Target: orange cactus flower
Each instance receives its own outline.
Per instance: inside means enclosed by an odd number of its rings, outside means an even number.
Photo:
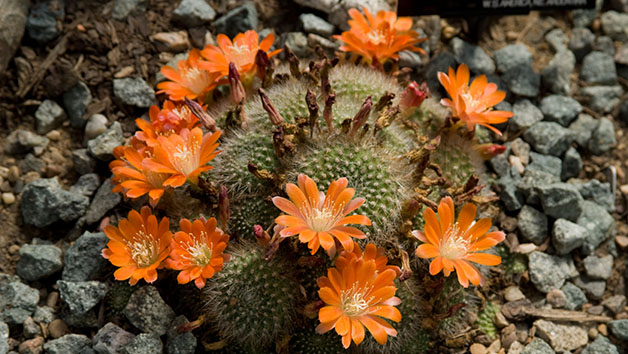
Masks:
[[[112,192],[122,192],[126,197],[134,199],[142,196],[148,193],[151,207],[155,207],[164,193],[164,183],[170,175],[162,173],[155,172],[143,165],[143,161],[146,157],[145,150],[139,151],[132,147],[124,147],[120,146],[114,149],[114,155],[118,158],[111,162],[109,166],[113,174],[112,180],[115,185]]]
[[[376,247],[370,243],[365,250],[364,256],[357,257],[358,252],[343,252],[335,261],[336,268],[328,268],[328,275],[318,279],[319,291],[319,296],[326,305],[319,310],[319,319],[321,323],[317,326],[316,331],[321,334],[334,329],[341,336],[344,348],[348,348],[353,340],[357,346],[364,340],[365,326],[379,344],[386,344],[388,335],[396,336],[397,332],[385,319],[397,322],[401,321],[401,314],[395,306],[401,303],[400,299],[394,296],[397,289],[394,282],[399,273],[385,264],[378,264],[374,258],[377,253]]]
[[[215,151],[219,144],[217,141],[220,136],[220,131],[213,133],[206,133],[204,136],[201,129],[197,127],[190,130],[186,128],[181,130],[180,134],[172,134],[168,136],[158,136],[159,145],[155,146],[153,151],[154,157],[144,160],[144,166],[155,172],[168,174],[172,175],[163,183],[166,186],[177,187],[182,185],[188,180],[195,185],[198,181],[198,177],[202,172],[207,171],[214,167],[207,165],[220,151]]]
[[[250,81],[257,70],[257,66],[255,61],[258,50],[266,52],[269,58],[282,51],[279,49],[269,52],[275,38],[272,32],[260,42],[258,33],[253,30],[249,30],[244,33],[239,33],[232,41],[225,34],[219,34],[216,39],[218,46],[210,45],[206,46],[200,53],[207,61],[200,63],[201,67],[213,73],[218,73],[220,77],[229,75],[229,64],[233,62],[239,74],[243,76],[243,81],[246,83]]]
[[[135,138],[147,144],[148,146],[153,147],[159,144],[157,141],[158,136],[167,136],[174,133],[178,134],[183,128],[192,129],[199,125],[199,120],[186,105],[175,105],[172,101],[166,100],[163,104],[161,111],[157,105],[150,106],[149,113],[150,122],[140,118],[136,119],[136,123],[140,130],[135,133]]]
[[[496,124],[503,123],[513,116],[513,112],[493,110],[493,106],[504,100],[506,96],[505,92],[497,90],[497,85],[494,83],[489,83],[485,75],[481,75],[475,78],[469,87],[470,74],[467,65],[461,64],[458,68],[456,73],[450,66],[449,71],[449,76],[441,72],[438,73],[438,79],[452,99],[445,98],[441,100],[441,104],[452,109],[454,117],[458,118],[466,124],[469,131],[473,130],[476,124],[483,125],[496,133],[501,136],[501,132],[490,124]]]
[[[170,258],[167,262],[168,267],[175,270],[180,270],[177,278],[178,284],[184,284],[194,281],[195,285],[200,289],[204,287],[207,279],[212,278],[215,273],[221,271],[224,263],[230,259],[229,255],[223,253],[227,246],[229,240],[229,236],[223,233],[221,229],[216,227],[217,223],[216,218],[212,218],[207,221],[195,220],[191,222],[185,218],[180,221],[180,227],[182,231],[176,232],[173,239],[170,254]]]
[[[368,9],[363,8],[364,15],[354,8],[348,10],[351,18],[348,22],[351,29],[333,37],[345,43],[339,49],[343,51],[356,53],[362,56],[366,62],[370,64],[375,62],[379,64],[383,64],[390,59],[399,59],[398,51],[408,50],[425,54],[424,50],[414,45],[426,40],[426,38],[420,38],[417,32],[411,30],[412,24],[412,19],[408,17],[402,17],[398,18],[395,12],[382,10],[377,13],[375,17],[370,13]]]
[[[345,250],[351,252],[355,246],[351,237],[362,239],[366,237],[363,232],[353,227],[345,225],[350,224],[371,225],[370,219],[363,215],[356,215],[346,216],[362,205],[366,201],[362,198],[352,199],[355,193],[354,188],[347,188],[348,182],[347,178],[341,178],[331,183],[326,195],[319,191],[315,181],[302,173],[298,177],[298,186],[290,183],[286,187],[286,192],[290,200],[280,197],[273,197],[274,205],[288,215],[281,215],[275,219],[276,223],[284,228],[279,233],[283,237],[298,235],[301,242],[306,243],[311,250],[311,254],[315,254],[321,245],[331,258],[336,252],[336,245],[334,237],[339,240]]]
[[[110,225],[106,226],[104,231],[109,240],[106,248],[102,250],[102,256],[110,261],[115,266],[120,268],[113,273],[116,280],[129,280],[130,285],[135,285],[141,278],[150,284],[157,279],[157,269],[161,267],[163,262],[169,254],[172,234],[169,230],[169,221],[166,216],[158,222],[157,217],[152,214],[150,208],[145,206],[141,210],[141,214],[134,210],[130,211],[127,219],[120,220],[117,227]]]
[[[466,288],[470,283],[477,285],[484,281],[477,268],[469,263],[470,262],[491,266],[501,264],[501,257],[495,255],[479,252],[490,248],[504,240],[505,236],[503,232],[499,231],[488,232],[492,224],[490,218],[484,218],[474,222],[476,211],[476,206],[470,203],[463,206],[457,220],[454,220],[455,214],[454,204],[450,197],[442,198],[438,207],[438,215],[429,207],[424,212],[425,227],[423,232],[413,230],[413,235],[423,242],[416,250],[416,255],[421,258],[434,258],[431,262],[429,268],[430,274],[437,275],[442,269],[446,277],[455,270],[460,284]]]
[[[211,73],[204,69],[200,65],[200,51],[196,49],[192,49],[189,53],[187,60],[179,60],[177,64],[177,69],[167,66],[161,67],[161,72],[169,81],[162,82],[157,85],[158,93],[164,93],[168,95],[171,100],[180,101],[186,97],[192,100],[197,99],[203,102],[210,91],[217,86],[216,80],[221,76],[216,73]]]

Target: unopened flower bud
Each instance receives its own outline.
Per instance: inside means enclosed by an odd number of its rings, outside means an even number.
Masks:
[[[218,203],[219,209],[219,218],[223,229],[226,230],[228,221],[230,216],[229,197],[228,199],[227,187],[221,184]]]
[[[481,144],[475,147],[475,149],[479,152],[483,159],[488,160],[489,160],[498,155],[506,151],[506,147],[502,145],[494,144]]]
[[[260,88],[258,91],[261,99],[262,105],[264,109],[269,115],[271,121],[274,125],[279,126],[283,123],[283,119],[276,109],[275,109],[270,100],[266,94],[263,89]]]
[[[429,97],[429,90],[426,84],[424,83],[419,86],[416,81],[413,81],[405,88],[401,96],[400,106],[402,110],[406,110],[415,107],[419,107],[425,99],[425,98]]]
[[[235,65],[232,61],[229,64],[229,82],[231,89],[231,97],[234,103],[239,104],[246,98],[246,93],[239,74]]]
[[[192,113],[197,117],[203,126],[211,132],[216,132],[216,122],[210,114],[203,109],[201,105],[197,102],[189,99],[190,98],[185,97],[184,100],[185,105],[189,108]]]

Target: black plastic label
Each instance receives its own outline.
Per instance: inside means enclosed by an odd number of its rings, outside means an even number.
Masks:
[[[398,14],[401,16],[416,16],[433,14],[437,14],[443,16],[461,16],[484,15],[516,14],[527,13],[532,10],[554,10],[577,9],[594,8],[596,0],[399,0],[398,5]]]

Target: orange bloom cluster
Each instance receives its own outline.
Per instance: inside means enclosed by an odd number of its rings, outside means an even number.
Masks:
[[[339,49],[343,51],[356,53],[362,56],[367,63],[379,64],[383,64],[390,59],[399,59],[399,51],[408,50],[425,54],[424,50],[414,45],[426,40],[426,38],[419,38],[418,33],[411,30],[412,24],[412,19],[408,17],[402,17],[398,18],[395,12],[382,10],[377,13],[375,17],[370,13],[368,9],[363,8],[364,15],[354,8],[349,10],[350,20],[348,20],[351,29],[333,37],[345,43]]]
[[[383,250],[372,244],[367,245],[363,253],[357,243],[352,251],[343,251],[335,260],[335,268],[328,269],[328,274],[318,279],[319,291],[319,296],[326,305],[319,310],[319,319],[321,323],[317,326],[316,331],[321,334],[334,329],[341,336],[344,348],[348,348],[352,340],[357,346],[363,341],[365,334],[364,326],[370,332],[378,343],[385,344],[388,336],[396,336],[397,332],[385,319],[397,322],[401,321],[401,314],[395,306],[400,304],[401,300],[394,296],[397,290],[394,281],[400,274],[400,268],[387,264],[387,258],[383,254]]]
[[[413,235],[423,242],[416,250],[416,255],[421,258],[434,258],[430,264],[429,271],[431,275],[436,275],[442,270],[447,277],[455,270],[460,284],[466,288],[470,282],[475,285],[482,283],[483,279],[478,269],[469,263],[470,262],[491,266],[501,264],[500,256],[479,252],[489,249],[505,239],[504,232],[498,231],[488,232],[492,224],[490,218],[484,218],[474,222],[477,208],[471,203],[464,205],[456,221],[453,201],[449,196],[441,200],[438,207],[438,216],[432,209],[428,208],[423,212],[425,223],[424,232],[418,231],[413,231]]]
[[[114,192],[122,192],[127,198],[136,198],[148,194],[151,206],[156,206],[164,192],[166,187],[179,187],[187,181],[197,184],[199,174],[212,168],[208,164],[220,151],[215,151],[219,144],[217,141],[220,136],[220,132],[203,134],[197,119],[186,106],[178,106],[167,100],[162,111],[156,106],[151,107],[149,113],[151,121],[148,122],[140,118],[135,121],[141,130],[137,132],[131,142],[131,146],[117,147],[114,151],[115,160],[111,162],[109,166],[113,174]]]
[[[240,33],[232,40],[222,33],[217,36],[218,46],[208,45],[201,51],[194,49],[190,51],[187,59],[178,61],[177,68],[166,66],[162,67],[161,72],[169,81],[162,82],[157,85],[158,93],[165,93],[171,100],[180,101],[186,97],[201,102],[205,102],[214,88],[226,82],[222,79],[229,75],[229,64],[234,63],[238,72],[243,78],[245,84],[249,84],[257,72],[256,57],[259,50],[265,52],[269,58],[279,53],[282,50],[269,51],[276,37],[271,33],[260,42],[258,33],[252,29],[244,33]]]
[[[207,221],[195,220],[193,223],[186,219],[180,220],[180,227],[182,231],[175,233],[168,263],[168,268],[180,271],[177,278],[179,284],[186,284],[192,280],[199,289],[204,287],[207,279],[212,278],[214,274],[222,269],[224,263],[230,259],[229,255],[223,254],[229,240],[229,236],[223,233],[221,229],[216,227],[217,223],[216,218],[212,218]]]
[[[278,216],[275,221],[278,225],[286,227],[279,232],[282,237],[298,235],[301,242],[308,244],[312,254],[316,253],[321,245],[332,258],[336,252],[336,244],[334,237],[343,245],[344,249],[350,252],[354,249],[354,243],[351,237],[362,239],[366,237],[363,232],[353,227],[345,225],[350,224],[371,225],[370,219],[363,215],[355,215],[347,216],[362,205],[366,201],[362,198],[352,199],[355,193],[354,188],[347,188],[348,182],[347,178],[341,178],[331,183],[326,194],[320,193],[314,180],[301,173],[298,177],[298,186],[291,183],[286,185],[286,192],[291,200],[281,197],[273,197],[274,205],[288,215]]]
[[[139,280],[143,279],[150,284],[158,278],[157,270],[165,267],[180,271],[177,279],[180,285],[193,281],[198,288],[204,287],[206,280],[222,269],[223,263],[229,260],[229,256],[222,253],[226,249],[229,236],[216,227],[216,221],[213,217],[209,221],[199,220],[190,221],[186,219],[181,220],[180,225],[182,231],[177,232],[174,237],[169,229],[169,219],[165,217],[158,221],[156,216],[152,214],[150,208],[145,206],[140,213],[134,210],[130,211],[127,219],[120,220],[117,227],[110,225],[106,226],[104,231],[109,240],[107,247],[102,252],[103,257],[109,260],[115,266],[120,268],[113,273],[116,280],[129,280],[130,285],[135,285]]]
[[[451,108],[453,112],[453,116],[466,123],[469,131],[473,130],[476,124],[483,125],[496,133],[501,136],[501,132],[491,125],[505,122],[514,115],[513,112],[493,110],[493,106],[499,103],[505,99],[506,93],[498,90],[496,83],[488,83],[486,75],[481,75],[475,78],[469,87],[470,74],[467,65],[461,63],[456,72],[451,68],[449,68],[449,76],[441,72],[438,73],[438,79],[452,99],[442,99],[441,104]]]

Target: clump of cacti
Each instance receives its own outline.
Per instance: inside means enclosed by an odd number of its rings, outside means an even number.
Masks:
[[[114,275],[117,280],[154,282],[161,267],[177,271],[177,282],[196,284],[201,302],[189,305],[201,311],[197,324],[219,336],[205,347],[236,352],[335,353],[346,349],[367,353],[423,352],[432,346],[434,332],[455,330],[463,319],[461,309],[472,304],[466,287],[487,281],[472,263],[499,265],[500,257],[482,252],[505,238],[500,231],[489,232],[490,219],[476,220],[476,205],[493,200],[481,194],[484,180],[483,158],[501,150],[479,142],[474,133],[475,124],[490,126],[508,119],[509,112],[494,111],[491,104],[502,95],[482,78],[469,92],[467,67],[438,76],[451,98],[441,102],[451,110],[439,107],[424,85],[408,81],[395,62],[399,50],[416,50],[420,39],[410,28],[412,23],[385,12],[365,18],[356,10],[351,10],[352,26],[359,22],[389,33],[383,38],[396,39],[388,48],[365,37],[359,65],[351,58],[330,58],[319,50],[317,59],[304,66],[287,47],[283,50],[288,65],[278,68],[270,48],[272,36],[261,41],[253,30],[232,39],[219,37],[220,47],[210,46],[163,72],[173,81],[160,85],[161,90],[179,103],[151,109],[150,122],[137,121],[141,129],[125,148],[116,149],[116,160],[111,163],[116,190],[133,199],[149,197],[153,211],[146,207],[104,230],[111,241],[103,253],[118,269]],[[342,49],[355,52],[360,30],[353,30],[337,38],[351,42]],[[443,282],[441,270],[446,278],[455,273],[458,281]]]

